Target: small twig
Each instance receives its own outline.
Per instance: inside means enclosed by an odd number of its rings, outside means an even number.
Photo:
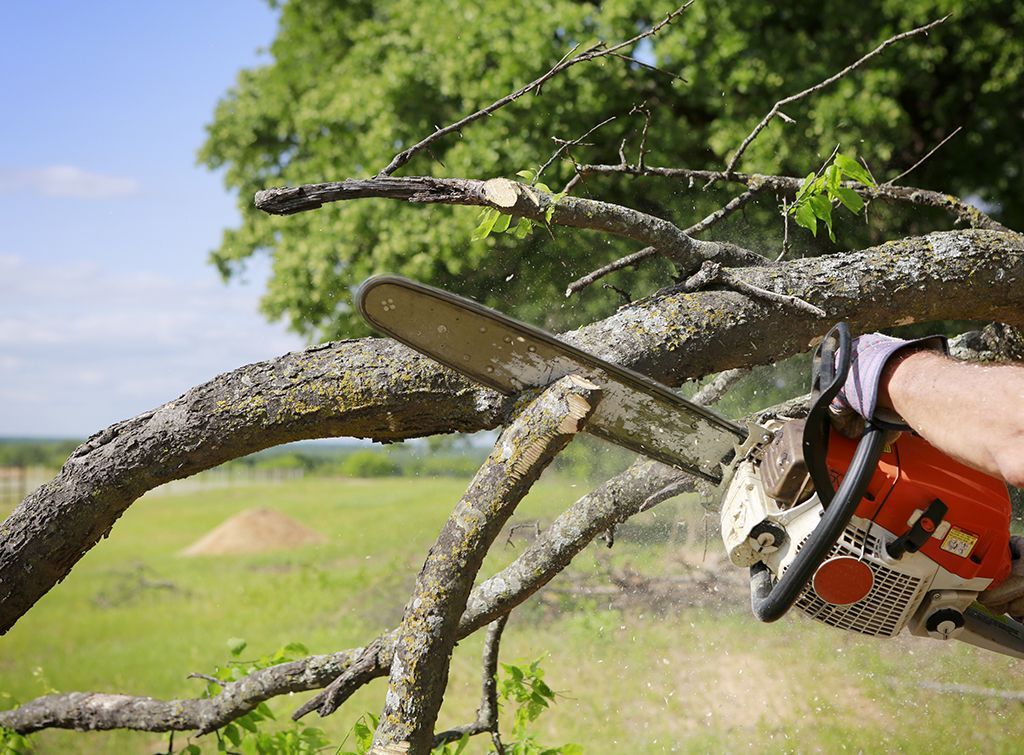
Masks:
[[[822,309],[796,296],[781,294],[747,283],[735,277],[728,270],[723,270],[722,281],[728,286],[736,290],[754,297],[774,302],[820,318],[826,317],[827,313]]]
[[[465,126],[490,114],[530,92],[539,92],[548,80],[565,70],[579,63],[606,56],[615,55],[621,50],[655,34],[684,12],[694,0],[689,1],[667,15],[664,19],[647,30],[611,47],[606,47],[603,42],[596,43],[578,54],[572,54],[576,47],[545,73],[528,84],[451,124],[436,130],[425,138],[394,156],[389,164],[378,173],[377,177],[391,176],[395,171],[407,163],[416,154],[447,134],[459,131]]]
[[[594,126],[581,136],[573,140],[567,141],[556,139],[556,141],[560,146],[542,166],[538,170],[535,175],[535,179],[540,177],[543,172],[564,153],[571,147],[582,144],[582,140],[586,138],[605,125],[616,119],[616,116],[612,116]]]
[[[484,733],[490,733],[492,742],[498,755],[504,755],[505,750],[501,741],[498,717],[499,708],[497,698],[497,667],[501,637],[508,619],[508,614],[504,614],[490,624],[485,641],[482,659],[482,694],[476,720],[472,723],[450,729],[434,735],[433,748],[459,740],[467,734],[471,736]]]
[[[698,222],[686,229],[684,233],[691,236],[698,235],[745,205],[761,191],[762,187],[756,186],[735,197],[725,205]]]
[[[783,106],[820,91],[850,73],[869,60],[879,54],[892,44],[921,33],[925,33],[949,18],[949,15],[925,25],[893,36],[883,42],[870,52],[837,73],[810,87],[776,102],[769,112],[743,141],[736,152],[729,161],[725,169],[726,175],[731,174],[742,156],[751,143],[773,118],[780,115],[780,111]]]
[[[225,685],[224,681],[210,675],[196,672],[190,674],[185,678],[192,679],[201,679],[223,688]]]
[[[954,131],[947,136],[933,148],[909,168],[893,178],[885,182],[885,185],[891,185],[903,178],[914,170],[930,158],[935,153],[962,130],[962,126],[958,126]]]
[[[649,246],[636,252],[626,256],[595,270],[570,284],[566,289],[565,296],[569,297],[592,284],[601,278],[615,271],[629,266],[649,257],[659,254],[654,246]]]
[[[603,287],[607,290],[611,290],[617,293],[623,300],[625,304],[630,304],[632,301],[630,294],[625,290],[611,284],[603,284]]]
[[[750,372],[750,368],[734,368],[721,372],[712,380],[698,390],[691,400],[695,403],[703,405],[710,405],[717,402],[732,386]]]
[[[651,111],[646,106],[646,102],[638,106],[634,106],[630,113],[639,112],[644,116],[644,123],[641,134],[638,151],[637,165],[642,168],[644,164],[644,159],[646,151],[646,141],[651,121]]]
[[[684,83],[690,83],[683,76],[647,63],[630,56],[617,53],[613,53],[612,56],[632,63],[651,71],[659,73],[680,81]]]
[[[788,255],[790,248],[789,220],[790,220],[789,206],[784,196],[782,199],[782,213],[784,224],[784,231],[782,249],[775,261],[778,262]]]
[[[697,291],[715,283],[719,283],[735,290],[753,297],[766,300],[818,317],[824,317],[828,314],[820,308],[795,296],[777,293],[748,283],[740,279],[716,262],[706,261],[697,272],[688,278],[683,285],[685,291]]]
[[[540,536],[540,522],[536,520],[532,522],[525,522],[513,525],[509,529],[506,541],[506,547],[510,547],[514,545],[513,540],[513,535],[518,529],[531,528],[534,530],[535,538]]]

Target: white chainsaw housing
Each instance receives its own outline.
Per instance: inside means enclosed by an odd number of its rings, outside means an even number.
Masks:
[[[873,636],[892,637],[908,626],[913,634],[944,639],[956,636],[962,628],[940,621],[932,620],[933,629],[928,629],[928,619],[943,609],[953,609],[962,613],[992,581],[988,579],[964,579],[946,570],[921,553],[906,553],[899,560],[889,557],[885,545],[896,539],[896,535],[865,519],[854,516],[828,556],[854,556],[872,570],[874,581],[868,596],[852,604],[836,605],[823,600],[808,583],[794,606],[812,619],[834,627]],[[788,509],[782,509],[765,493],[755,460],[747,459],[738,463],[722,503],[721,530],[729,560],[737,566],[748,567],[762,561],[777,578],[783,574],[822,517],[823,509],[816,496]],[[786,533],[780,545],[772,534],[778,527]]]

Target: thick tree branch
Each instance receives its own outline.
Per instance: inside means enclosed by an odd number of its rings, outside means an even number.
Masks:
[[[595,385],[575,376],[564,377],[525,404],[500,435],[493,449],[443,527],[422,568],[398,632],[387,695],[371,753],[405,745],[412,755],[423,755],[431,750],[434,724],[447,686],[450,658],[455,641],[455,631],[481,564],[493,541],[543,470],[582,428],[600,400],[602,391]],[[334,711],[333,686],[323,693],[319,710],[322,716]]]
[[[704,260],[714,260],[731,265],[759,265],[767,262],[763,257],[735,245],[694,239],[669,221],[623,206],[595,200],[567,196],[556,202],[551,195],[521,183],[502,178],[483,181],[474,179],[411,177],[407,178],[360,179],[263,190],[256,194],[255,203],[258,208],[273,214],[287,214],[316,209],[328,202],[375,197],[416,202],[491,207],[514,217],[524,217],[539,223],[593,230],[633,240],[655,248],[686,271],[694,270]]]
[[[82,555],[105,535],[125,509],[146,491],[256,451],[290,441],[319,437],[352,436],[386,441],[458,430],[472,431],[501,424],[511,403],[507,398],[476,385],[407,348],[387,339],[333,342],[226,373],[156,409],[117,424],[92,437],[72,454],[57,477],[28,496],[0,526],[0,632],[6,632],[38,599],[65,576]]]
[[[772,108],[743,141],[726,166],[725,173],[730,175],[748,147],[758,135],[774,117],[788,118],[780,111],[782,107],[822,90],[850,73],[866,62],[879,54],[892,44],[922,33],[926,33],[949,18],[949,15],[925,25],[893,36],[883,42],[870,52],[840,71],[815,85],[780,100],[776,102]]]
[[[693,0],[689,0],[652,27],[623,42],[607,48],[603,42],[595,44],[578,54],[574,54],[575,48],[547,72],[530,83],[450,125],[436,130],[430,135],[414,145],[396,155],[387,166],[378,173],[378,178],[391,176],[396,170],[404,165],[417,153],[428,148],[434,142],[448,134],[461,131],[463,127],[492,113],[530,92],[539,92],[546,82],[563,71],[577,64],[606,56],[619,56],[619,51],[628,48],[643,39],[654,35],[680,15],[692,4]]]
[[[784,176],[737,173],[728,174],[724,172],[692,169],[613,164],[581,164],[576,167],[580,175],[601,174],[618,174],[656,176],[686,180],[727,181],[774,192],[786,196],[794,196],[799,189],[803,178]],[[869,187],[853,182],[845,182],[842,186],[853,190],[866,199],[892,201],[944,210],[954,215],[958,221],[972,228],[1002,231],[1010,230],[977,208],[957,197],[939,192],[914,187],[885,184]]]
[[[81,556],[109,531],[120,514],[146,490],[269,446],[303,438],[348,435],[390,440],[449,431],[475,431],[502,423],[509,400],[472,384],[428,359],[389,341],[367,339],[330,344],[243,368],[217,378],[158,409],[112,427],[90,440],[67,462],[58,477],[29,496],[0,527],[0,628],[7,629],[40,597],[66,575]],[[670,385],[726,369],[772,362],[806,350],[832,320],[845,319],[858,331],[939,319],[995,320],[1024,326],[1024,237],[1014,233],[975,230],[937,233],[884,244],[861,252],[787,261],[774,266],[733,269],[730,273],[750,285],[803,299],[828,312],[828,321],[729,291],[667,291],[622,308],[609,318],[564,335],[565,340],[596,355],[647,374]]]

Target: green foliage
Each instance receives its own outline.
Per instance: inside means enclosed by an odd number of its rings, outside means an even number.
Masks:
[[[352,453],[343,460],[340,466],[341,473],[346,476],[364,478],[383,477],[399,475],[401,471],[399,464],[385,453],[371,450],[360,450]]]
[[[501,663],[505,675],[499,680],[498,691],[500,700],[507,705],[514,706],[514,715],[510,741],[504,746],[508,755],[577,755],[583,751],[579,745],[569,744],[553,748],[540,745],[534,734],[530,732],[531,725],[555,702],[556,694],[544,681],[544,672],[538,659],[526,666]]]
[[[350,303],[353,287],[372,272],[395,272],[447,287],[548,327],[579,325],[617,305],[615,294],[595,286],[568,307],[556,307],[568,282],[637,246],[580,232],[534,233],[510,218],[508,227],[471,242],[478,224],[473,209],[377,200],[327,204],[318,210],[286,217],[271,217],[252,208],[252,194],[263,188],[375,174],[400,149],[517,88],[548,69],[578,42],[627,39],[677,6],[676,0],[613,0],[597,3],[574,0],[441,0],[431,3],[379,0],[307,0],[280,3],[280,26],[265,63],[242,72],[216,108],[199,160],[212,169],[222,169],[226,185],[237,197],[242,221],[227,231],[212,258],[224,275],[236,275],[252,255],[273,254],[273,273],[261,306],[266,314],[313,338],[359,335],[367,331]],[[855,146],[881,180],[909,166],[958,123],[965,131],[914,173],[912,183],[994,203],[1000,220],[1018,227],[1024,219],[1024,183],[1020,182],[1019,114],[1024,107],[1024,6],[1012,0],[896,0],[879,4],[824,0],[820,4],[696,3],[654,38],[648,50],[653,64],[686,78],[686,83],[614,58],[578,65],[548,81],[540,95],[529,95],[431,146],[399,173],[487,178],[512,174],[524,165],[540,165],[552,152],[551,136],[574,139],[611,114],[621,117],[586,138],[593,146],[573,149],[576,159],[616,163],[620,141],[627,137],[626,157],[634,161],[643,118],[626,116],[637,102],[649,103],[648,164],[718,169],[778,97],[809,87],[841,69],[886,37],[952,12],[952,18],[927,36],[900,42],[851,75],[786,110],[796,123],[774,122],[750,145],[741,169],[794,175],[825,157],[837,141]],[[684,223],[702,218],[735,192],[733,186],[693,192],[675,181],[591,177],[584,186],[589,195],[643,209]],[[716,232],[752,248],[778,246],[780,223],[766,202],[732,218]],[[659,261],[615,274],[614,283],[639,294],[666,281],[667,263]],[[855,224],[841,235],[850,246],[878,241],[878,231]],[[544,178],[560,187],[573,173],[568,159],[553,163]],[[900,232],[902,216],[880,207],[877,219],[890,237]],[[917,213],[914,218],[948,228],[948,216]],[[795,251],[815,252],[814,238]]]
[[[293,721],[277,731],[265,731],[266,722],[274,721],[275,717],[269,706],[264,702],[248,713],[238,718],[215,732],[216,752],[221,753],[237,752],[243,755],[313,755],[328,745],[328,739],[323,730],[313,727],[302,727]],[[218,667],[212,676],[226,683],[240,680],[256,670],[302,658],[309,655],[309,649],[301,643],[291,642],[273,652],[251,660],[233,660],[223,667]],[[233,659],[238,659],[247,647],[247,642],[240,638],[232,638],[227,641],[227,647]],[[203,751],[200,745],[191,743],[181,751],[190,755],[198,755]],[[211,697],[220,692],[220,685],[208,681],[205,695]]]
[[[26,755],[32,751],[28,738],[4,727],[0,726],[0,755]]]
[[[865,168],[854,159],[842,154],[836,154],[831,162],[826,164],[816,173],[810,173],[805,177],[793,202],[786,211],[794,217],[797,224],[811,231],[812,235],[817,236],[817,226],[819,219],[826,225],[830,240],[835,244],[836,236],[833,228],[832,207],[842,205],[855,215],[864,208],[864,201],[854,189],[841,185],[845,182],[857,183],[867,187],[875,187],[875,182]]]

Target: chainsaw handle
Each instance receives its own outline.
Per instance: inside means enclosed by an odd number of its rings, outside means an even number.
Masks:
[[[810,407],[804,428],[802,443],[803,454],[808,473],[823,507],[829,508],[835,493],[826,464],[830,423],[829,414],[829,405],[845,384],[852,361],[852,339],[848,325],[841,321],[830,329],[817,349],[812,360],[812,378]]]

